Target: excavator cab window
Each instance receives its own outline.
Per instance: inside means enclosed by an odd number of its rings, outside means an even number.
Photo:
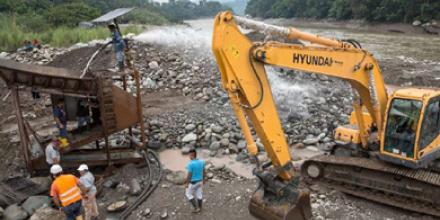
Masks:
[[[421,101],[396,98],[392,101],[391,107],[389,111],[386,129],[386,137],[384,145],[384,150],[391,153],[400,155],[404,157],[412,158],[414,157],[415,141],[417,127],[422,105]]]
[[[429,102],[425,111],[422,127],[420,139],[420,149],[423,149],[430,145],[440,134],[440,97],[436,98],[435,98]]]

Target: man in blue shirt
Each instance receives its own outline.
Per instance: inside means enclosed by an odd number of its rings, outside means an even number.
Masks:
[[[186,184],[186,196],[189,201],[193,207],[193,213],[197,213],[201,211],[202,208],[203,198],[202,194],[203,192],[202,188],[205,181],[206,174],[205,171],[205,161],[203,160],[197,159],[197,153],[195,149],[191,149],[189,154],[191,161],[188,163],[187,168],[188,174]]]
[[[108,27],[111,32],[112,41],[113,47],[115,51],[116,56],[117,64],[119,71],[123,71],[124,69],[124,50],[126,45],[125,44],[124,40],[121,35],[115,24],[109,24]]]
[[[67,118],[66,113],[64,107],[64,100],[60,99],[61,100],[58,100],[56,105],[53,110],[53,113],[56,124],[59,130],[59,136],[62,138],[67,138]]]

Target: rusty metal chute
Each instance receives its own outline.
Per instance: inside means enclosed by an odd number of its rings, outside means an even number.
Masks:
[[[67,160],[62,160],[62,165],[68,167],[72,167],[84,162],[94,165],[104,165],[130,163],[143,160],[141,155],[135,152],[135,147],[140,145],[131,143],[129,147],[111,146],[108,140],[109,135],[128,129],[130,134],[132,126],[140,125],[142,134],[144,133],[141,105],[140,88],[139,83],[136,84],[137,96],[134,96],[126,91],[126,84],[125,77],[123,77],[124,89],[114,85],[111,74],[107,73],[80,78],[80,74],[66,69],[53,67],[24,64],[8,60],[0,60],[0,78],[4,80],[11,92],[15,107],[20,137],[21,147],[28,169],[32,173],[42,169],[46,170],[47,166],[44,161],[44,156],[37,158],[33,158],[30,154],[30,140],[29,136],[36,134],[23,117],[19,97],[19,91],[28,89],[29,90],[35,89],[40,92],[50,94],[53,101],[55,97],[64,97],[74,101],[80,98],[96,99],[99,106],[100,116],[102,124],[87,134],[80,136],[70,141],[70,146],[63,150],[63,157]],[[90,149],[89,151],[79,150],[80,146],[96,142],[96,149]],[[105,148],[100,148],[98,141],[104,139],[105,144]],[[145,139],[143,134],[140,141],[142,146],[145,146]],[[139,79],[138,72],[134,70],[133,75],[135,79]],[[71,112],[76,112],[75,109],[67,109],[68,115]],[[75,108],[75,105],[66,105],[66,108]],[[44,147],[44,142],[39,144]]]

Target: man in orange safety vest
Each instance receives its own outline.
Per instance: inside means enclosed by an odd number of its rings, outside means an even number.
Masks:
[[[63,174],[62,166],[55,164],[49,169],[54,178],[51,188],[50,194],[52,197],[55,204],[59,209],[65,213],[67,220],[82,220],[82,197],[81,195],[84,188],[82,184],[80,183],[78,178],[73,175],[69,174]]]

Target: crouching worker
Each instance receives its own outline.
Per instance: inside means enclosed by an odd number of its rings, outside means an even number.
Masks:
[[[88,166],[86,164],[82,164],[77,170],[78,170],[81,176],[80,179],[81,184],[83,185],[85,189],[85,193],[83,197],[83,205],[85,213],[85,220],[93,220],[97,219],[98,215],[99,215],[96,200],[96,196],[97,190],[95,184],[94,186],[95,180],[95,179],[92,173],[88,170]]]
[[[63,168],[59,165],[55,164],[49,169],[54,178],[54,180],[51,186],[50,194],[55,204],[59,209],[65,213],[67,220],[82,220],[82,206],[81,202],[82,198],[81,193],[84,189],[78,178],[72,175],[68,174],[63,174]]]
[[[193,213],[197,213],[202,210],[203,196],[203,191],[202,187],[206,177],[205,172],[205,161],[197,158],[197,153],[195,149],[190,149],[189,155],[191,160],[187,166],[188,174],[186,184],[186,196],[189,201],[193,207]]]

